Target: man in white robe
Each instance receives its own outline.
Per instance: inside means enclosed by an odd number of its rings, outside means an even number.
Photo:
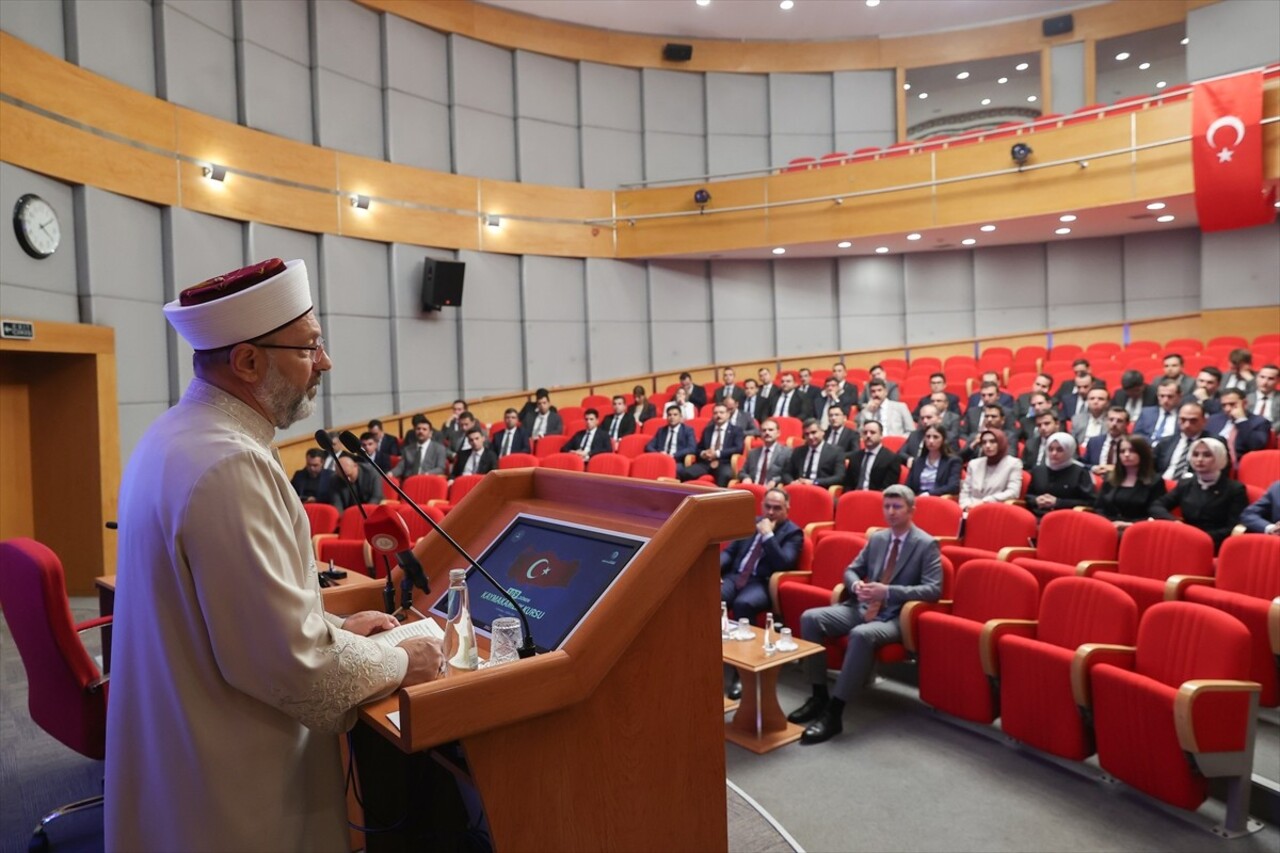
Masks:
[[[108,851],[348,850],[344,789],[337,734],[354,725],[357,706],[406,684],[431,680],[440,670],[439,646],[425,638],[386,648],[366,636],[397,624],[387,614],[364,612],[341,619],[323,611],[307,518],[271,444],[275,431],[309,415],[320,378],[333,365],[323,347],[302,261],[272,261],[193,287],[164,309],[171,322],[194,346],[196,375],[180,402],[151,425],[125,472],[119,503],[120,534],[105,778],[105,844]]]

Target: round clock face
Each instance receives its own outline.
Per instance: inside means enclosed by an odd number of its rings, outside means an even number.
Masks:
[[[51,205],[39,196],[32,194],[26,194],[19,198],[14,208],[14,224],[19,243],[27,254],[37,259],[43,259],[52,255],[58,248],[61,236],[57,214]]]

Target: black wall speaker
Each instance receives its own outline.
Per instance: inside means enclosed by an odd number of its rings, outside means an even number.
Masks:
[[[425,258],[422,286],[422,307],[424,311],[435,311],[445,306],[458,307],[462,302],[465,263],[443,261]]]
[[[692,45],[673,43],[667,43],[663,49],[663,57],[665,61],[684,62],[691,60],[693,49]]]
[[[1073,31],[1073,17],[1070,13],[1066,15],[1045,19],[1042,21],[1042,30],[1044,37],[1052,37],[1070,33]]]

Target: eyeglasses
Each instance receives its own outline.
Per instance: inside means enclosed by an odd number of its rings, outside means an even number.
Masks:
[[[326,351],[326,343],[323,337],[318,337],[314,345],[306,346],[271,344],[254,342],[250,342],[252,345],[264,348],[270,348],[309,351],[312,363],[318,365]]]

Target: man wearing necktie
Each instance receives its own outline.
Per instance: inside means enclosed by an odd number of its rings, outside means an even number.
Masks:
[[[719,487],[726,487],[733,476],[731,461],[733,456],[743,452],[744,434],[742,430],[729,423],[728,407],[722,402],[714,405],[712,422],[706,427],[697,448],[698,461],[687,468],[680,479],[689,480],[711,474]]]
[[[1205,429],[1208,434],[1220,436],[1227,445],[1233,469],[1238,466],[1240,458],[1249,453],[1266,447],[1270,434],[1270,423],[1264,418],[1251,413],[1245,408],[1243,392],[1237,388],[1230,388],[1221,392],[1219,400],[1222,411],[1208,418]]]
[[[769,607],[769,577],[776,572],[795,570],[803,545],[803,531],[788,518],[789,498],[784,490],[775,488],[767,491],[762,501],[763,515],[758,518],[754,535],[736,540],[721,552],[722,600],[728,604],[734,618],[745,618],[754,624],[757,615]],[[730,698],[741,698],[741,684],[735,668],[731,673]]]
[[[761,425],[761,442],[749,452],[739,472],[739,480],[745,483],[756,483],[772,488],[778,486],[789,467],[791,449],[779,441],[779,428],[777,422],[771,418],[766,418]]]
[[[517,410],[513,408],[507,408],[504,413],[504,428],[495,434],[493,443],[499,458],[505,457],[513,453],[531,453],[531,447],[527,436],[520,426],[519,418]]]
[[[473,427],[464,435],[468,446],[457,454],[452,473],[452,479],[467,475],[485,474],[497,468],[497,456],[493,450],[486,445],[484,432],[478,425]]]
[[[1176,380],[1163,379],[1157,387],[1156,394],[1157,405],[1144,408],[1134,425],[1133,434],[1147,437],[1154,448],[1163,440],[1176,435],[1177,413],[1182,403],[1182,395]]]
[[[646,452],[655,453],[662,453],[673,457],[676,463],[677,477],[684,471],[684,460],[686,456],[695,453],[697,448],[696,441],[693,431],[690,427],[682,423],[682,415],[678,406],[672,405],[666,409],[667,426],[660,429],[646,446]]]
[[[840,484],[844,475],[843,454],[835,448],[824,443],[823,431],[815,419],[810,419],[804,422],[803,432],[805,441],[804,447],[794,448],[791,454],[789,468],[783,478],[784,486],[794,483],[816,485],[826,488]]]
[[[600,427],[598,410],[594,408],[589,408],[584,411],[585,428],[575,433],[562,449],[563,452],[574,453],[582,457],[584,463],[589,461],[592,456],[602,453],[612,452],[612,446],[605,430]]]
[[[1104,477],[1113,470],[1118,460],[1120,442],[1128,433],[1129,414],[1124,406],[1111,406],[1108,410],[1106,418],[1106,432],[1088,440],[1085,451],[1084,461],[1094,474]]]
[[[1267,419],[1270,423],[1272,431],[1280,434],[1280,395],[1277,391],[1277,385],[1280,380],[1280,366],[1273,364],[1266,364],[1255,373],[1256,390],[1246,396],[1246,406],[1249,412]]]
[[[637,427],[635,418],[632,413],[628,411],[625,398],[621,395],[615,395],[612,399],[613,413],[605,418],[603,427],[614,447],[622,437],[635,433]]]
[[[1154,449],[1154,467],[1159,476],[1167,480],[1177,480],[1187,474],[1189,469],[1189,451],[1192,444],[1205,434],[1204,428],[1206,421],[1204,410],[1200,404],[1193,402],[1186,402],[1178,409],[1178,420],[1179,432],[1165,440]]]
[[[818,644],[831,637],[848,636],[848,648],[833,690],[828,689],[826,679],[826,655],[812,655],[804,661],[813,691],[811,698],[787,718],[793,723],[810,724],[801,739],[802,744],[821,743],[841,732],[844,707],[871,677],[877,648],[901,640],[899,617],[904,602],[915,600],[936,601],[941,597],[942,569],[938,544],[933,537],[913,525],[915,495],[909,488],[896,484],[883,491],[883,511],[887,528],[874,533],[845,572],[841,603],[835,605],[809,609],[801,615],[801,636]]]

